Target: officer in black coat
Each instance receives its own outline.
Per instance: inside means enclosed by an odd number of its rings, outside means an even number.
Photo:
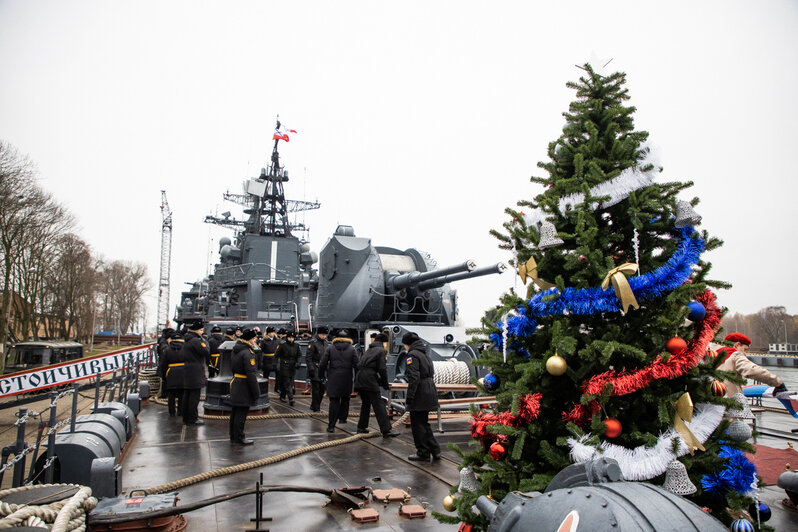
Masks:
[[[177,332],[173,332],[168,340],[168,344],[165,350],[163,358],[165,367],[164,376],[165,386],[168,398],[167,402],[170,417],[174,417],[178,415],[182,416],[182,398],[184,391],[184,361],[182,357],[182,350],[184,343],[183,336]]]
[[[209,378],[213,378],[219,374],[220,366],[220,355],[219,346],[224,343],[225,339],[221,332],[221,328],[218,326],[214,326],[211,330],[211,334],[208,340],[209,351],[211,359],[208,368],[208,374]]]
[[[205,423],[198,419],[198,407],[201,391],[206,382],[205,369],[210,361],[210,353],[206,342],[201,335],[203,331],[204,324],[201,319],[187,325],[188,332],[184,336],[184,344],[181,353],[185,363],[183,407],[183,422],[187,425],[201,425]]]
[[[353,383],[353,374],[357,366],[357,355],[351,338],[346,330],[339,330],[331,345],[328,346],[321,360],[319,367],[321,377],[326,380],[329,403],[328,425],[327,432],[333,432],[336,422],[345,423],[348,417],[350,397]]]
[[[159,375],[161,378],[161,385],[158,396],[162,398],[167,396],[165,377],[165,366],[162,362],[168,344],[168,340],[175,331],[173,328],[168,327],[163,329],[161,335],[157,341],[157,348]]]
[[[410,414],[410,421],[414,442],[417,450],[416,454],[407,457],[412,461],[421,461],[436,460],[440,458],[440,447],[433,434],[428,421],[429,412],[438,408],[438,397],[433,378],[434,372],[434,367],[427,353],[426,344],[414,333],[407,333],[402,338],[402,342],[407,352],[405,375],[408,383],[408,388],[406,398],[406,407]]]
[[[322,382],[319,367],[322,357],[327,348],[330,344],[327,340],[328,329],[323,326],[317,328],[316,337],[309,342],[306,352],[306,362],[308,377],[311,383],[311,393],[312,393],[310,410],[314,412],[319,412],[322,399],[325,392],[325,387]]]
[[[295,371],[301,356],[299,345],[295,343],[295,333],[292,331],[287,331],[285,339],[286,341],[278,346],[275,355],[280,364],[279,374],[281,386],[280,389],[280,401],[285,402],[287,395],[290,406],[294,405],[293,391]]]
[[[389,341],[387,335],[381,333],[374,335],[374,340],[369,346],[364,355],[360,357],[354,381],[354,390],[359,394],[361,401],[361,407],[357,433],[368,433],[369,415],[371,409],[373,409],[381,432],[384,438],[399,436],[391,428],[385,405],[381,397],[380,388],[388,389],[387,368],[387,352],[384,345]]]
[[[276,336],[274,327],[267,327],[265,337],[261,340],[260,345],[262,353],[262,361],[261,365],[263,373],[263,377],[268,381],[272,372],[275,374],[275,391],[280,390],[279,381],[279,374],[277,361],[275,358],[276,351],[281,342]]]
[[[253,444],[253,440],[245,438],[244,427],[250,406],[256,402],[260,393],[257,377],[257,356],[254,349],[257,333],[250,329],[245,329],[233,349],[231,357],[231,368],[233,372],[233,378],[230,385],[230,401],[232,408],[229,424],[231,442],[247,445]]]

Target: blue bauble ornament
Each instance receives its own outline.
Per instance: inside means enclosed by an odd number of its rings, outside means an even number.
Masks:
[[[754,528],[753,524],[749,521],[745,519],[737,519],[732,522],[732,524],[730,528],[731,532],[754,532]]]
[[[759,502],[759,518],[761,522],[767,522],[771,518],[772,514],[771,510],[768,505],[762,502]],[[755,520],[757,516],[756,513],[756,503],[752,503],[749,507],[748,512],[751,517]]]
[[[493,391],[497,389],[499,385],[499,379],[494,373],[490,373],[483,378],[483,385],[487,391]]]
[[[689,320],[694,322],[703,320],[706,315],[706,309],[702,303],[695,301],[688,303],[687,307],[691,310],[690,311],[688,317]]]

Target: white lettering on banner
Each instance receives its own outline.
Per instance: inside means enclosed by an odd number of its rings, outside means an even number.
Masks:
[[[123,369],[126,364],[151,364],[155,362],[155,344],[149,344],[145,346],[126,351],[110,353],[93,357],[27,371],[0,378],[0,398],[21,393],[26,393],[93,377],[99,373],[103,375]]]

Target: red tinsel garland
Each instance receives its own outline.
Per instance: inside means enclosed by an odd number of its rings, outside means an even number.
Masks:
[[[657,379],[675,379],[696,366],[700,358],[705,356],[709,342],[713,339],[720,326],[721,313],[716,304],[716,296],[708,289],[695,300],[705,305],[706,313],[705,318],[696,325],[696,332],[685,351],[672,355],[666,362],[659,354],[650,366],[632,371],[609,371],[595,376],[581,386],[581,390],[586,395],[599,395],[608,382],[612,387],[612,395],[617,396],[629,394],[642,389]],[[577,405],[569,412],[563,412],[563,420],[582,425],[586,424],[594,412],[600,408],[597,401],[592,401],[587,405]]]
[[[494,434],[487,431],[489,426],[498,424],[516,427],[525,425],[537,418],[540,412],[540,401],[542,397],[541,393],[527,394],[519,398],[519,413],[515,415],[508,411],[503,412],[499,414],[495,414],[480,412],[476,413],[471,421],[471,434],[473,438],[483,441],[498,441],[503,443],[507,442],[509,438],[505,435],[499,434]]]

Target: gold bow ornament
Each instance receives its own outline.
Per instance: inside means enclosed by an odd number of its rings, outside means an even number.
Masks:
[[[636,310],[640,307],[629,284],[624,274],[631,274],[636,273],[638,269],[638,265],[634,263],[625,263],[610,270],[605,277],[601,285],[602,289],[606,291],[608,289],[611,282],[617,298],[620,300],[623,313],[627,314],[629,306],[633,306]]]
[[[684,422],[691,422],[693,414],[693,404],[689,393],[685,393],[676,401],[676,413],[674,419],[674,428],[679,434],[686,445],[691,455],[693,455],[695,450],[706,451],[701,443],[690,430]]]
[[[537,266],[534,257],[530,257],[527,262],[518,266],[518,272],[523,284],[527,285],[527,276],[538,286],[543,290],[554,288],[556,285],[546,282],[538,277]]]

